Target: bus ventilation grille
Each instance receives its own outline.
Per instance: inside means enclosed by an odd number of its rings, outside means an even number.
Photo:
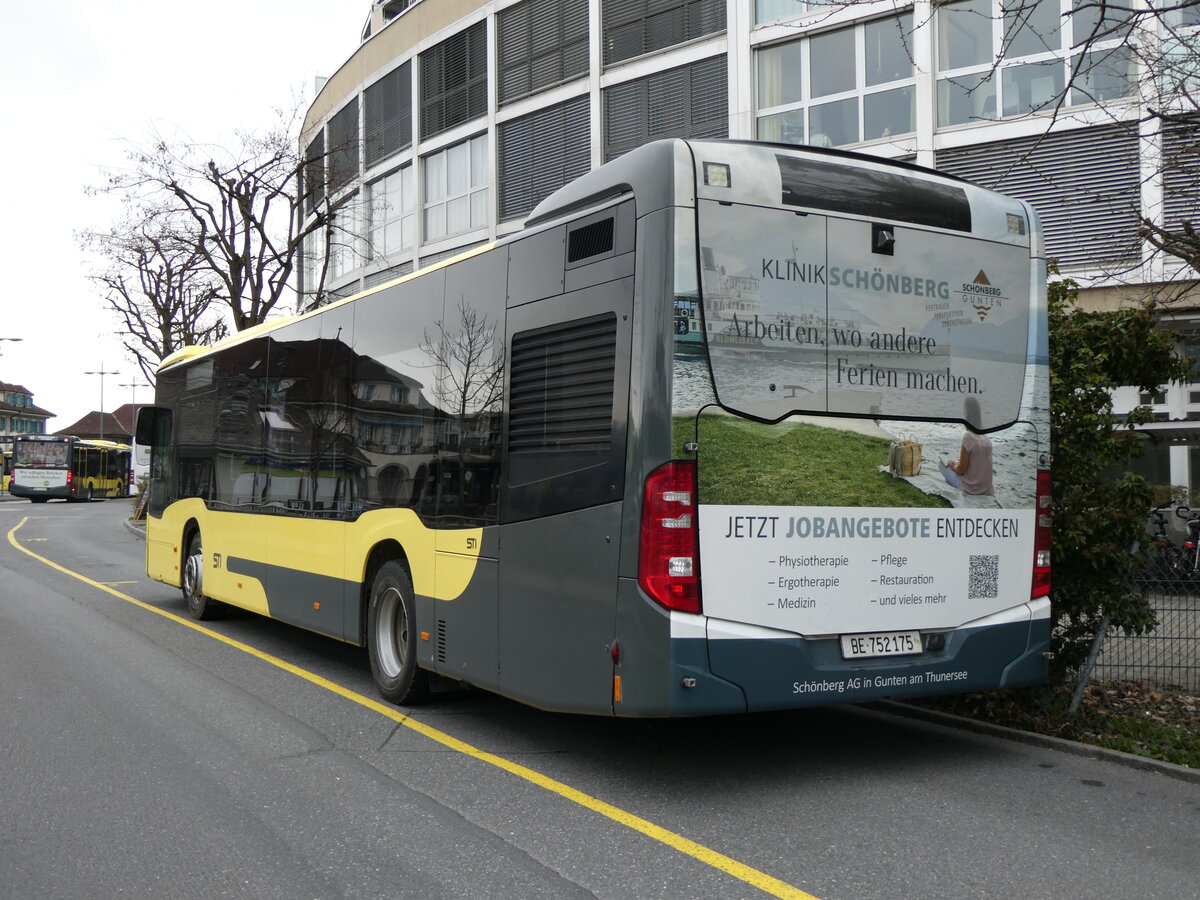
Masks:
[[[611,252],[614,244],[614,219],[610,217],[578,228],[570,232],[568,238],[568,264],[594,256]]]
[[[437,661],[440,663],[446,663],[446,645],[447,641],[446,628],[446,621],[439,619],[437,622]]]
[[[616,314],[609,313],[518,334],[513,337],[511,359],[509,453],[607,452],[611,444],[617,326]]]

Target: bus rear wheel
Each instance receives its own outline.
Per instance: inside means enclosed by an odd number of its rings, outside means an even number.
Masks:
[[[209,620],[219,617],[224,611],[225,605],[203,594],[203,548],[199,530],[192,533],[187,545],[187,551],[183,561],[181,581],[181,590],[189,613],[195,620]]]
[[[425,699],[429,692],[428,674],[417,666],[415,602],[411,579],[403,564],[396,560],[389,560],[378,568],[372,581],[368,610],[367,644],[372,673],[383,699],[396,704],[411,704]]]

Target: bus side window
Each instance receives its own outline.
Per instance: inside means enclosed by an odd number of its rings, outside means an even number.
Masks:
[[[148,514],[160,515],[170,501],[170,468],[172,429],[172,410],[160,407],[147,407],[139,410],[136,427],[136,441],[150,449]]]
[[[148,406],[138,410],[136,425],[136,443],[152,447],[160,445],[163,434],[161,423],[163,418],[170,419],[170,411],[159,407]],[[166,433],[166,439],[169,440],[169,426]]]

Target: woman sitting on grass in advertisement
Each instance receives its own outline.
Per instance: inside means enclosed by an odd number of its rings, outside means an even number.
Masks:
[[[962,442],[959,458],[956,462],[952,460],[939,461],[940,471],[948,484],[969,495],[993,495],[993,449],[991,439],[977,431],[981,418],[979,402],[975,396],[968,396],[964,402],[964,417],[968,423]]]

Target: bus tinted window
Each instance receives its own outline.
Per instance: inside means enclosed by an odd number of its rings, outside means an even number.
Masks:
[[[265,424],[261,414],[266,405],[268,340],[260,338],[230,348],[230,352],[213,360],[213,379],[216,389],[215,398],[207,387],[191,393],[180,404],[178,427],[180,482],[201,485],[211,471],[213,480],[212,500],[218,506],[230,508],[252,508],[261,504],[265,485],[265,469],[263,463]]]
[[[322,318],[305,320],[283,327],[270,338],[266,384],[258,414],[265,437],[263,501],[270,509],[326,518],[351,516],[355,510],[356,484],[363,470],[363,460],[356,454],[352,435],[346,427],[354,353],[348,342],[352,332],[348,313],[339,309]]]
[[[777,154],[782,182],[782,202],[786,204],[969,232],[972,227],[971,210],[965,191],[959,187],[909,177],[893,172],[886,172],[815,159],[799,159]]]
[[[15,441],[13,452],[13,466],[38,468],[45,467],[62,467],[67,465],[69,450],[69,443],[60,441]]]
[[[975,427],[989,431],[1018,418],[1025,370],[1029,314],[1028,248],[895,226],[895,255],[872,253],[874,233],[871,222],[702,201],[698,210],[704,320],[716,393],[723,406],[769,422],[794,412],[812,411],[889,418],[962,420],[966,397],[978,397],[982,413]]]

